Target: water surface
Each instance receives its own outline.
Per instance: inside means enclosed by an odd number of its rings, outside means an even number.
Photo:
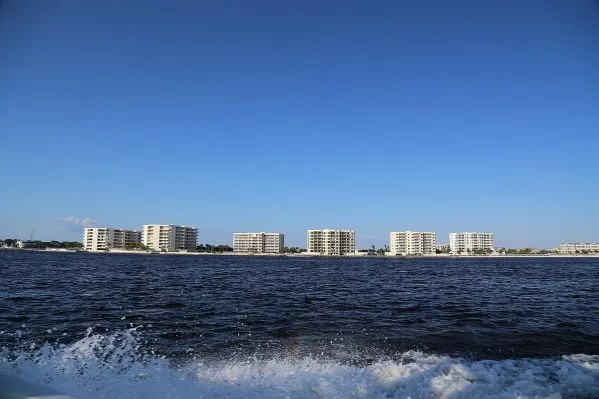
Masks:
[[[58,386],[86,394],[82,384],[67,378],[69,372],[56,370],[56,362],[71,364],[79,374],[93,364],[105,373],[107,368],[125,380],[138,376],[130,371],[160,361],[157,371],[175,390],[172,397],[234,397],[238,394],[260,397],[377,397],[452,397],[458,394],[473,397],[507,394],[524,397],[599,397],[599,258],[491,258],[451,259],[325,258],[226,256],[139,255],[0,251],[0,347],[4,348],[4,366],[34,376],[43,369]],[[175,373],[177,382],[183,370],[194,376],[191,388],[169,380],[163,373]],[[142,391],[132,390],[129,397],[140,397]]]

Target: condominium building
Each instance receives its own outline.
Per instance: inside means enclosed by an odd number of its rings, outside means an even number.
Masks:
[[[394,255],[436,255],[436,234],[433,232],[418,232],[407,231],[403,232],[390,232],[390,252]]]
[[[599,253],[599,243],[561,243],[558,248],[558,253],[563,254],[589,253]]]
[[[124,249],[132,247],[140,243],[141,239],[141,234],[139,231],[101,227],[96,227],[92,228],[85,228],[83,235],[83,244],[85,250],[94,251],[117,249]]]
[[[150,249],[157,251],[163,251],[172,252],[180,250],[195,250],[197,244],[198,230],[195,228],[183,226],[159,224],[149,224],[143,226],[142,243]]]
[[[307,249],[309,253],[314,253],[324,255],[334,255],[338,256],[342,255],[355,254],[355,230],[341,230],[322,229],[318,230],[307,230]]]
[[[471,252],[478,251],[494,251],[494,233],[462,232],[459,233],[450,233],[449,238],[449,242],[450,248],[453,253]]]
[[[257,233],[234,233],[233,238],[233,244],[234,252],[245,253],[284,253],[284,234],[280,233],[272,233],[261,232]]]

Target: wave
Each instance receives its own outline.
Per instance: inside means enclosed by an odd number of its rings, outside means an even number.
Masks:
[[[0,372],[45,385],[79,399],[98,398],[394,398],[551,398],[599,398],[599,355],[570,354],[557,358],[490,360],[475,360],[409,351],[399,355],[393,359],[376,361],[362,366],[353,365],[334,360],[311,357],[281,356],[267,359],[254,357],[234,360],[191,359],[184,365],[175,366],[165,357],[143,349],[143,342],[135,329],[105,335],[92,333],[90,328],[86,337],[70,345],[49,345],[17,350],[4,348],[0,354]]]

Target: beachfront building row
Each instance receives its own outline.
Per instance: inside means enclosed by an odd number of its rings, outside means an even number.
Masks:
[[[390,235],[390,246],[389,244],[390,255],[436,255],[436,234],[433,232],[421,232],[405,231],[403,232],[391,232]]]
[[[307,254],[331,256],[356,255],[355,230],[325,229],[307,230]],[[437,249],[435,232],[422,232],[405,231],[401,232],[390,232],[390,238],[389,255],[419,255],[428,256],[435,255]],[[234,252],[241,253],[284,253],[284,234],[259,232],[261,233],[235,233],[233,239]],[[494,233],[487,233],[466,232],[462,233],[451,233],[449,246],[452,252],[456,254],[481,251],[490,252],[494,250]]]
[[[116,249],[126,249],[138,247],[142,244],[150,250],[168,252],[195,250],[197,245],[198,229],[191,227],[161,224],[146,224],[141,231],[101,227],[85,228],[83,236],[84,250],[97,251]],[[307,254],[334,256],[356,255],[355,230],[316,229],[307,231]],[[421,232],[405,231],[390,233],[389,255],[434,255],[436,251],[436,234],[432,232]],[[233,252],[246,253],[281,254],[285,252],[283,233],[274,233],[258,232],[256,233],[235,233],[233,239]],[[449,237],[449,245],[451,252],[457,254],[469,252],[492,252],[494,248],[494,233],[464,232],[462,233],[451,233]],[[590,252],[599,251],[599,244],[561,244],[559,253],[574,253],[586,251]]]
[[[557,253],[562,254],[567,254],[588,253],[599,253],[599,243],[563,243],[559,245]]]
[[[103,251],[113,249],[125,249],[133,247],[140,244],[141,240],[141,234],[139,231],[113,228],[99,227],[95,227],[93,228],[84,228],[83,241],[84,249],[90,251]]]
[[[355,242],[355,230],[349,230],[315,229],[317,230],[307,230],[307,252],[310,254],[327,255],[332,256],[353,255],[356,253]]]
[[[435,255],[438,248],[436,244],[436,234],[433,232],[419,232],[406,231],[402,232],[390,232],[390,255]],[[457,233],[450,233],[448,249],[454,254],[483,252],[490,253],[494,250],[494,233],[459,232]],[[444,253],[447,249],[444,245],[439,249]]]
[[[146,246],[151,250],[167,252],[184,251],[192,251],[196,249],[197,244],[198,230],[192,227],[174,225],[158,224],[149,224],[143,225],[142,240],[142,244]]]
[[[138,247],[142,244],[146,246],[151,250],[158,251],[172,252],[176,251],[195,250],[197,243],[197,229],[184,226],[170,225],[151,224],[143,225],[142,231],[114,228],[102,227],[84,228],[83,241],[84,249],[90,251],[104,251],[114,249],[128,249]]]
[[[284,234],[280,233],[274,233],[259,232],[255,233],[234,233],[233,238],[233,252],[242,253],[274,254],[282,254],[285,252],[284,247]]]
[[[451,252],[456,254],[470,252],[480,252],[478,251],[491,252],[494,250],[494,234],[492,233],[464,232],[459,233],[450,233],[449,238],[449,243]]]

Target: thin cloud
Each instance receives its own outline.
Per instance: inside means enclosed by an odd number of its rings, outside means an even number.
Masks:
[[[96,221],[89,217],[80,218],[73,216],[64,216],[62,217],[58,217],[57,220],[59,227],[62,231],[77,232],[81,231],[84,227],[91,227],[95,225]]]

